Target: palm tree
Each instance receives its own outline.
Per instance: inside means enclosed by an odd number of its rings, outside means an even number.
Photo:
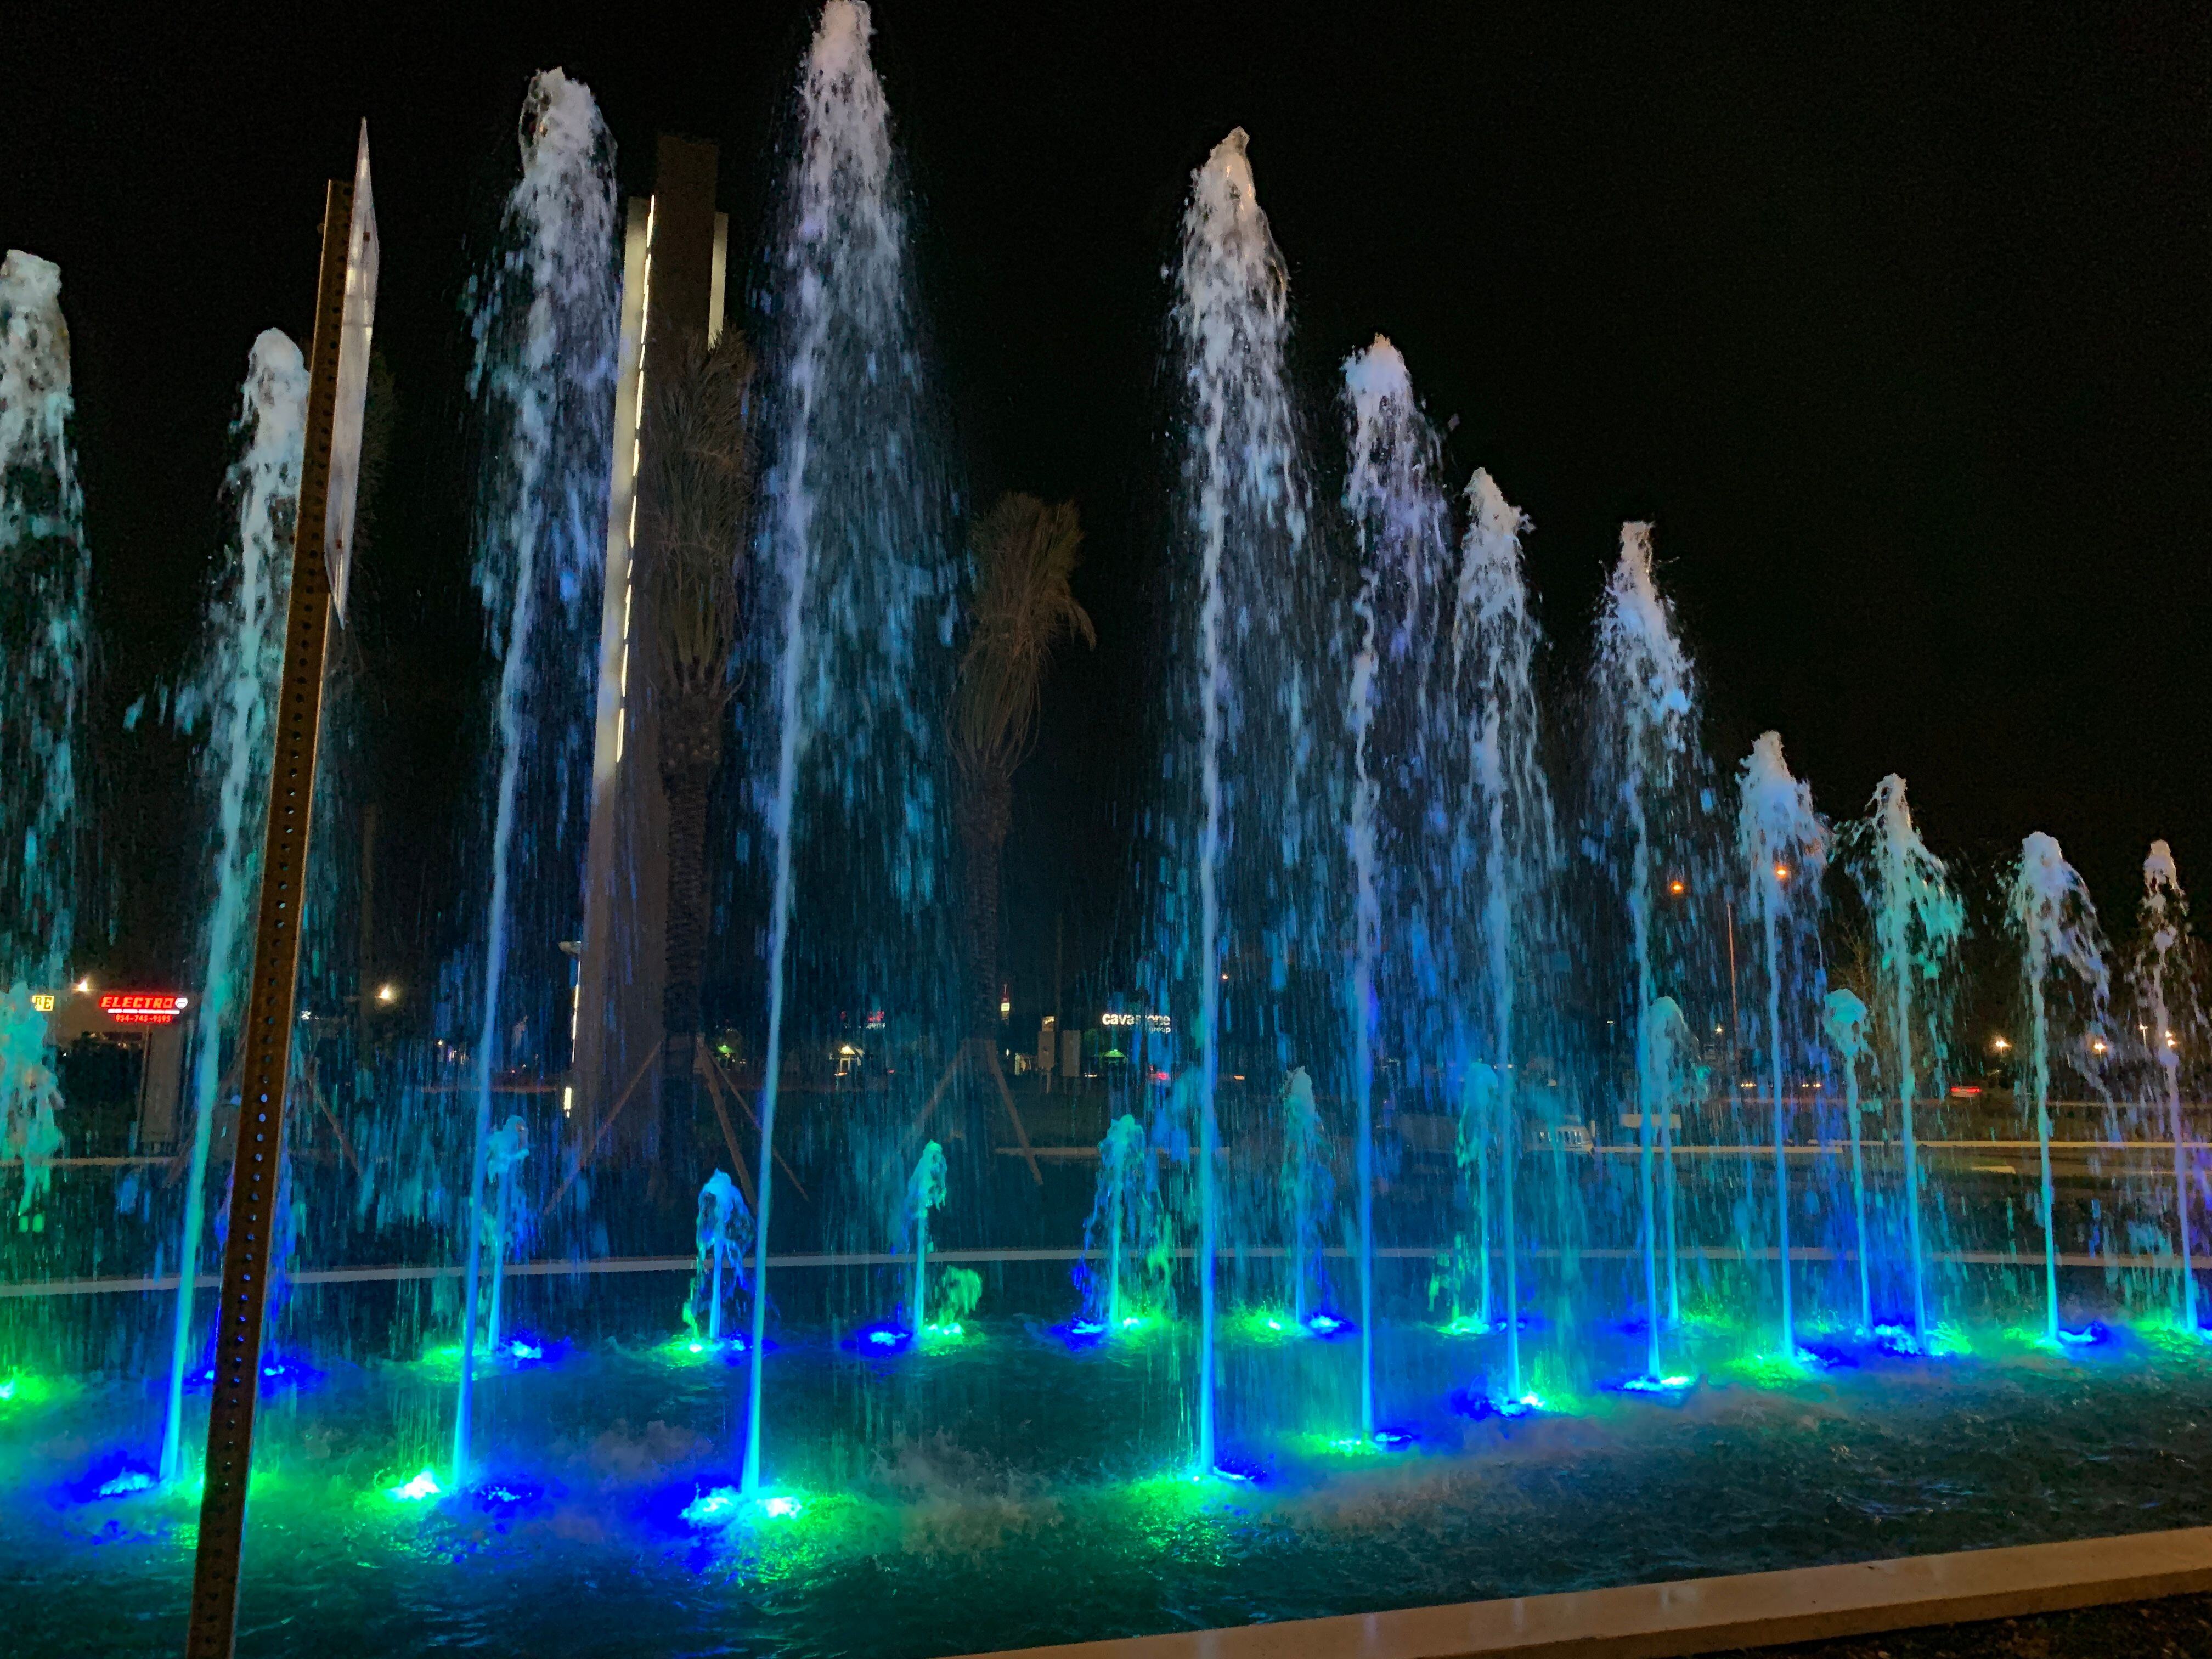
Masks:
[[[964,933],[968,990],[966,1048],[987,1065],[1005,1091],[997,1056],[999,892],[1001,855],[1010,825],[1012,775],[1036,745],[1042,679],[1052,650],[1065,635],[1076,635],[1095,648],[1096,631],[1069,581],[1080,560],[1081,530],[1073,502],[1049,504],[1030,495],[1005,494],[970,532],[976,580],[972,632],[958,666],[951,722],[951,747],[959,776],[957,823],[964,856],[967,900]]]
[[[684,343],[674,372],[664,377],[653,412],[655,426],[647,448],[653,592],[659,643],[659,767],[668,807],[668,876],[663,1017],[665,1079],[689,1079],[702,1020],[701,992],[707,924],[704,851],[708,792],[720,760],[726,711],[736,684],[740,570],[754,478],[750,392],[756,362],[744,338],[732,329],[710,349],[696,334]]]

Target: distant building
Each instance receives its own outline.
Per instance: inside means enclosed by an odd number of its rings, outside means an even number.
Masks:
[[[587,1150],[605,1116],[618,1112],[629,1134],[652,1122],[662,1039],[666,925],[668,811],[659,769],[657,685],[661,669],[651,580],[653,550],[641,542],[638,486],[645,456],[654,441],[653,396],[690,334],[720,338],[725,307],[728,217],[714,210],[719,154],[714,145],[660,135],[653,194],[627,203],[620,339],[585,898],[585,926],[575,972],[573,1097],[567,1103],[579,1144]]]

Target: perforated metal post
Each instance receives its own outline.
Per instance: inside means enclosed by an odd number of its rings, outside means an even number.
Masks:
[[[215,1375],[187,1647],[188,1659],[228,1659],[234,1637],[241,1547],[259,1376],[270,1238],[282,1152],[285,1097],[295,1013],[295,992],[331,598],[324,544],[353,185],[333,180],[326,187],[303,463],[252,980],[246,1010],[240,1112],[221,1295],[216,1312]]]

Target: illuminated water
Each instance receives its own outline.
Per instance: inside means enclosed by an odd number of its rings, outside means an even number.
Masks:
[[[1952,981],[1954,956],[1965,926],[1965,909],[1948,884],[1944,864],[1928,850],[1912,822],[1904,779],[1892,773],[1878,784],[1869,818],[1851,830],[1862,847],[1871,846],[1872,856],[1859,859],[1854,873],[1873,916],[1879,951],[1877,1000],[1886,1003],[1890,1056],[1889,1085],[1899,1109],[1899,1133],[1903,1145],[1906,1232],[1903,1266],[1909,1286],[1912,1340],[1924,1350],[1931,1327],[1925,1266],[1925,1196],[1918,1153],[1917,1105],[1923,1074],[1932,1074],[1937,1097],[1946,1095],[1947,986]]]
[[[804,1328],[786,1331],[773,1431],[783,1470],[767,1494],[784,1514],[737,1500],[743,1373],[723,1358],[605,1346],[482,1380],[479,1492],[433,1496],[446,1386],[433,1365],[337,1365],[305,1389],[276,1391],[252,1513],[240,1652],[368,1653],[468,1641],[495,1652],[723,1650],[796,1655],[920,1655],[2212,1522],[2203,1434],[2212,1382],[2195,1360],[2129,1341],[2085,1364],[2005,1341],[1942,1371],[1871,1353],[1860,1369],[1778,1379],[1737,1361],[1736,1334],[1690,1322],[1680,1349],[1708,1382],[1673,1401],[1600,1394],[1561,1395],[1565,1413],[1474,1420],[1453,1410],[1448,1385],[1473,1373],[1467,1340],[1395,1332],[1397,1376],[1434,1390],[1403,1422],[1420,1440],[1404,1453],[1365,1450],[1346,1432],[1358,1394],[1349,1350],[1306,1339],[1221,1338],[1225,1382],[1337,1407],[1249,1448],[1258,1481],[1197,1485],[1176,1468],[1193,1330],[1156,1331],[1139,1343],[1070,1352],[1040,1328],[1001,1316],[939,1352],[867,1359]],[[173,1651],[179,1629],[191,1508],[149,1492],[76,1501],[64,1487],[122,1480],[90,1451],[137,1404],[137,1384],[91,1384],[71,1395],[0,1409],[0,1553],[39,1590],[7,1599],[11,1642],[37,1653]],[[1640,1364],[1638,1339],[1613,1337],[1611,1368]],[[1011,1401],[1026,1401],[1018,1455],[1006,1440]],[[1696,1527],[1652,1527],[1666,1512],[1698,1515]]]
[[[240,999],[251,966],[250,909],[256,898],[274,733],[271,704],[281,677],[291,574],[289,518],[296,513],[307,392],[307,368],[295,343],[271,329],[254,342],[234,432],[244,446],[229,480],[236,507],[236,531],[209,599],[204,663],[175,702],[177,726],[200,738],[202,777],[213,787],[212,897],[204,927],[204,967],[185,1085],[192,1128],[179,1243],[170,1260],[195,1268],[179,1276],[160,1473],[173,1480],[182,1468],[185,1379],[195,1358],[194,1292],[202,1250],[214,1131],[228,1045],[239,1040]]]
[[[453,1465],[469,1468],[482,1246],[489,1238],[496,1262],[503,1226],[485,1227],[485,1189],[492,1158],[494,1085],[501,1071],[526,1063],[513,1035],[557,1025],[544,952],[530,929],[554,921],[556,940],[580,932],[581,795],[590,696],[577,671],[595,640],[615,368],[613,149],[588,89],[555,69],[533,79],[518,131],[524,171],[505,208],[506,256],[483,287],[473,325],[478,349],[471,378],[491,437],[475,573],[500,673],[495,704],[489,896],[473,1044],[475,1118],[464,1246],[463,1358],[454,1411]],[[530,940],[538,955],[521,999],[510,985],[511,939]],[[488,1347],[498,1346],[495,1307]]]
[[[0,981],[52,983],[65,966],[76,922],[79,879],[79,770],[89,641],[87,605],[91,562],[71,432],[75,408],[60,270],[48,261],[12,248],[0,260],[0,580],[9,598],[0,631],[0,682],[8,686],[7,718],[0,723],[0,774],[9,781],[0,795]]]
[[[774,1157],[793,1055],[837,1049],[851,1084],[831,1189],[806,1223],[843,1249],[882,1250],[899,1246],[921,1115],[945,1065],[934,1044],[957,1023],[944,749],[939,740],[955,634],[954,493],[938,459],[930,367],[921,356],[903,182],[891,140],[888,104],[869,52],[874,22],[866,5],[829,0],[799,73],[798,131],[758,299],[769,378],[765,538],[772,553],[755,600],[757,673],[765,690],[750,722],[767,879],[747,891],[766,926],[757,1170],[758,1224],[748,1389],[755,1409],[742,1472],[749,1492],[775,1472],[762,1438],[769,1418],[768,1307],[775,1292],[763,1261],[791,1202]],[[956,1097],[946,1116],[961,1122],[969,1103]],[[972,1183],[972,1166],[948,1177]]]
[[[1769,732],[1731,771],[1711,759],[1690,650],[1652,526],[1624,525],[1586,647],[1555,662],[1523,560],[1535,529],[1490,473],[1447,475],[1410,363],[1382,335],[1324,376],[1301,378],[1287,264],[1232,131],[1194,167],[1159,295],[1166,315],[1154,706],[1131,713],[1149,770],[1132,805],[1117,931],[1060,994],[1079,1076],[1015,1077],[1039,1175],[1003,1143],[1006,1102],[953,1072],[965,1027],[941,720],[967,624],[962,534],[888,94],[854,0],[829,0],[793,86],[794,115],[746,324],[760,362],[760,514],[741,548],[742,690],[719,793],[714,948],[739,988],[692,1120],[580,1148],[559,1104],[577,931],[618,311],[614,155],[588,89],[557,70],[533,80],[508,204],[470,310],[486,742],[454,933],[468,940],[381,1042],[332,1036],[327,1008],[368,988],[312,965],[284,1209],[301,1219],[278,1299],[247,1565],[244,1650],[937,1653],[2212,1520],[2199,1429],[2212,1387],[2191,1263],[2204,1211],[2203,1029],[2179,873],[2160,842],[2147,866],[2124,1000],[2084,888],[2048,836],[2030,836],[2006,902],[2022,969],[2016,1004],[1967,985],[1968,902],[1920,836],[1900,778],[1834,832]],[[65,1097],[27,983],[0,997],[0,1627],[26,1651],[171,1650],[176,1645],[205,1395],[192,1385],[199,1287],[174,1272],[203,1248],[298,444],[299,359],[264,336],[246,395],[209,660],[178,712],[208,734],[192,1150],[170,1167]],[[0,287],[0,553],[35,579],[0,648],[37,693],[0,714],[6,975],[52,983],[68,950],[84,550],[67,442],[66,337],[52,266],[10,254]],[[2004,1049],[1958,1028],[1969,992],[2005,1024]]]
[[[1160,815],[1159,954],[1142,972],[1154,1007],[1170,1008],[1186,1055],[1170,1103],[1177,1133],[1194,1150],[1183,1203],[1200,1239],[1194,1463],[1212,1468],[1218,1444],[1214,1335],[1221,1297],[1213,1262],[1237,1227],[1215,1170],[1223,1137],[1224,1057],[1237,1010],[1264,1025],[1285,992],[1291,943],[1318,919],[1298,915],[1297,876],[1308,828],[1304,775],[1320,722],[1298,625],[1314,625],[1297,601],[1308,576],[1304,548],[1310,487],[1286,373],[1287,279],[1256,191],[1242,129],[1225,137],[1194,175],[1182,223],[1172,319],[1184,409],[1181,544],[1175,564],[1174,664],[1168,696],[1177,734],[1164,771],[1170,797]],[[1253,1049],[1251,1063],[1280,1076],[1296,1061],[1281,1042]],[[1266,803],[1265,815],[1240,826],[1238,800]]]
[[[2038,1214],[2041,1225],[2045,1268],[2045,1336],[2055,1344],[2061,1336],[2057,1261],[2059,1245],[2051,1155],[2053,1061],[2071,1051],[2075,1074],[2094,1078],[2106,1044],[2102,1034],[2109,981],[2099,921],[2080,876],[2064,860],[2057,841],[2037,831],[2027,837],[2011,888],[2008,908],[2021,942],[2021,972],[2027,1007],[2024,1059],[2027,1091],[2033,1107],[2041,1187]],[[2052,1007],[2061,971],[2072,976],[2086,1004],[2069,1021],[2063,1004]]]

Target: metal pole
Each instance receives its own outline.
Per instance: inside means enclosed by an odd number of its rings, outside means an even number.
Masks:
[[[324,548],[353,185],[331,180],[326,189],[302,473],[252,979],[245,1020],[241,1098],[216,1331],[216,1372],[186,1650],[188,1659],[229,1659],[234,1639],[241,1546],[256,1408],[271,1235],[295,1007],[295,991],[331,592]]]

